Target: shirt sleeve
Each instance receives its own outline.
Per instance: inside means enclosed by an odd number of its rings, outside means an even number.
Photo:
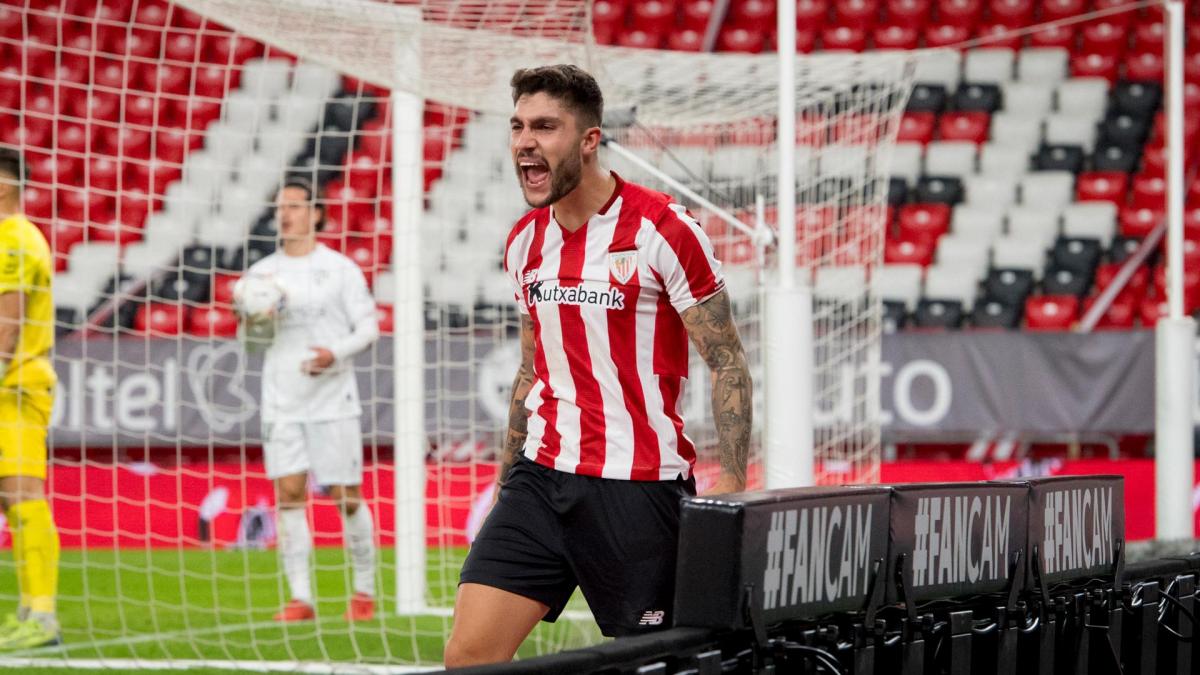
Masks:
[[[650,266],[660,276],[669,301],[679,314],[723,290],[724,284],[720,262],[716,259],[711,242],[698,223],[680,204],[670,204],[659,218],[647,244]]]
[[[342,361],[350,358],[364,350],[377,340],[379,334],[375,302],[368,289],[364,275],[356,266],[350,266],[343,278],[343,300],[346,304],[346,313],[353,327],[352,332],[347,336],[339,340],[330,347],[336,361]]]
[[[528,307],[524,304],[524,294],[520,279],[521,269],[519,262],[521,255],[520,247],[515,245],[514,241],[510,238],[504,253],[504,271],[510,285],[514,300],[520,313],[526,316],[530,314]]]

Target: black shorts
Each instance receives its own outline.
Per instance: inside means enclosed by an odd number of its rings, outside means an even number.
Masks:
[[[620,636],[669,627],[672,619],[680,504],[681,498],[695,494],[694,480],[640,481],[595,478],[553,470],[521,457],[513,467],[496,503],[472,545],[461,572],[460,583],[476,583],[501,589],[542,602],[550,608],[543,620],[556,621],[577,585],[581,589],[601,630],[606,636]]]

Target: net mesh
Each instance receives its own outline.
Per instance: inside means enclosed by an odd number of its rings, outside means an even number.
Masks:
[[[426,2],[418,6],[358,0],[131,0],[53,3],[30,0],[0,7],[0,142],[22,150],[31,172],[22,205],[55,250],[59,389],[52,425],[49,488],[64,547],[59,606],[66,647],[32,656],[115,659],[344,661],[420,665],[440,662],[461,558],[487,503],[516,360],[516,315],[499,262],[506,229],[524,210],[507,152],[508,79],[517,67],[553,62],[575,62],[595,73],[605,91],[609,139],[659,169],[652,173],[609,146],[603,160],[623,177],[675,195],[695,213],[717,248],[756,382],[764,378],[761,289],[778,261],[758,227],[775,228],[778,152],[775,131],[778,65],[774,55],[697,54],[599,47],[591,43],[587,2]],[[350,571],[335,504],[315,493],[308,514],[317,544],[313,560],[318,620],[281,626],[270,619],[288,595],[275,550],[274,494],[262,468],[257,402],[260,363],[234,342],[229,293],[240,272],[274,248],[276,235],[270,204],[280,180],[292,172],[315,178],[328,218],[320,239],[358,263],[373,287],[384,338],[356,361],[366,441],[364,491],[377,522],[379,619],[350,625],[341,618],[350,592]],[[913,56],[829,53],[797,59],[797,268],[814,292],[814,392],[818,477],[823,482],[864,482],[878,476],[877,380],[880,305],[870,290],[870,271],[881,263],[889,149],[911,79]],[[403,324],[392,308],[423,304],[425,498],[397,491],[407,477],[398,474],[394,345]],[[695,356],[683,415],[700,453],[698,476],[702,489],[717,471],[706,371]],[[537,629],[520,654],[546,653],[593,643],[601,638],[579,597],[564,621]],[[403,170],[421,177],[420,224],[394,221],[393,174]],[[424,100],[419,144],[392,143],[399,102],[392,91]],[[420,613],[391,601],[416,559],[426,560],[415,576],[426,580]],[[406,510],[418,509],[425,556],[405,556],[396,534]],[[419,288],[405,287],[394,244],[419,239]],[[751,485],[762,485],[762,400],[757,400]],[[15,585],[3,584],[0,603],[16,604]],[[11,556],[2,555],[0,576],[13,574]],[[734,215],[739,225],[723,220],[706,202]]]

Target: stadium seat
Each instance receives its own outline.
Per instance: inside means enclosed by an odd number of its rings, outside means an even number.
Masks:
[[[1146,265],[1139,265],[1130,277],[1121,293],[1137,297],[1143,296],[1149,284],[1150,271]],[[1115,262],[1100,264],[1096,270],[1094,277],[1094,286],[1097,291],[1102,291],[1111,285],[1123,267],[1123,263]]]
[[[1071,60],[1071,73],[1073,78],[1097,78],[1112,82],[1117,79],[1120,63],[1115,52],[1096,51],[1074,54]]]
[[[1085,11],[1089,4],[1086,0],[1043,0],[1039,4],[1042,17],[1044,21],[1048,21],[1066,18],[1071,18],[1081,14]]]
[[[936,116],[934,112],[914,111],[904,113],[901,119],[897,133],[897,143],[924,145],[929,143],[933,138],[936,125]]]
[[[910,204],[900,207],[898,214],[898,224],[901,237],[934,241],[950,230],[951,209],[949,205],[943,204]]]
[[[961,112],[947,112],[940,116],[937,130],[938,136],[945,142],[966,141],[977,145],[987,141],[990,122],[990,116],[988,112],[976,111],[963,111]]]
[[[1044,266],[1045,254],[1046,249],[1043,241],[1033,238],[1021,237],[1016,233],[997,238],[992,244],[992,266],[998,270],[1027,270],[1035,277],[1040,278]]]
[[[1015,111],[1001,111],[992,116],[990,142],[1031,154],[1037,149],[1040,144],[1042,135],[1042,121],[1040,116],[1031,116]]]
[[[1051,253],[1051,264],[1053,269],[1065,269],[1073,271],[1082,276],[1090,278],[1099,261],[1101,254],[1101,249],[1098,240],[1092,239],[1074,239],[1061,236],[1055,243]]]
[[[820,301],[845,303],[861,301],[865,296],[867,285],[865,268],[861,266],[847,266],[843,267],[817,267],[813,289],[814,300]]]
[[[1120,330],[1133,328],[1137,310],[1137,305],[1133,296],[1119,295],[1101,316],[1094,328],[1102,330]],[[1081,314],[1081,320],[1091,310],[1099,296],[1091,296],[1085,300]]]
[[[1084,150],[1080,145],[1058,145],[1044,144],[1034,156],[1033,165],[1036,170],[1044,172],[1066,172],[1072,174],[1082,171],[1086,158]]]
[[[934,84],[941,85],[945,91],[951,91],[957,89],[960,79],[962,57],[960,52],[952,50],[932,50],[919,54],[915,68],[914,81],[923,84]],[[926,43],[928,47],[937,46]],[[956,39],[956,43],[962,40]],[[926,36],[928,41],[929,32]]]
[[[394,315],[392,306],[380,304],[376,309],[380,334],[389,335],[394,333]]]
[[[1076,27],[1072,25],[1067,25],[1052,23],[1047,24],[1043,23],[1040,27],[1033,31],[1029,38],[1031,48],[1057,48],[1070,50],[1075,47],[1076,39]]]
[[[1128,54],[1124,61],[1125,80],[1137,83],[1149,83],[1154,84],[1162,82],[1165,71],[1164,61],[1161,53],[1144,51]]]
[[[1022,205],[1041,208],[1060,209],[1072,201],[1074,190],[1074,175],[1069,172],[1059,171],[1036,171],[1026,174],[1020,181],[1019,187]]]
[[[952,300],[959,302],[965,309],[970,310],[974,303],[979,277],[978,270],[962,265],[957,260],[951,263],[934,265],[927,268],[926,273],[923,297],[927,299]]]
[[[1169,306],[1167,301],[1163,299],[1147,297],[1141,304],[1138,309],[1139,319],[1143,328],[1150,328],[1154,327],[1159,319],[1168,315],[1169,311]]]
[[[914,201],[918,203],[931,203],[954,204],[960,203],[963,199],[963,187],[960,178],[955,176],[922,176],[918,181],[914,195]]]
[[[1106,202],[1119,206],[1124,202],[1128,183],[1128,175],[1121,172],[1104,172],[1098,171],[1085,173],[1078,176],[1076,187],[1076,200],[1081,202],[1098,201]]]
[[[965,176],[964,183],[966,203],[973,207],[996,209],[999,215],[1009,206],[1016,201],[1016,181],[1015,177],[1003,175],[983,174]]]
[[[236,336],[238,328],[238,320],[233,311],[227,307],[211,306],[196,306],[187,309],[186,324],[186,332],[190,335],[206,338],[231,338]]]
[[[1078,318],[1079,299],[1071,295],[1066,296],[1039,296],[1031,297],[1026,301],[1025,308],[1026,325],[1029,330],[1068,330]]]
[[[1088,52],[1121,54],[1128,39],[1125,28],[1118,20],[1105,18],[1084,25],[1081,31],[1081,47],[1083,51]]]
[[[963,66],[963,80],[970,83],[988,83],[997,84],[1013,80],[1014,62],[1014,53],[1012,49],[1004,48],[981,48],[968,50],[965,55]]]
[[[1021,80],[1005,83],[1002,88],[1003,101],[1012,103],[1006,107],[1013,109],[1018,108],[1023,115],[1032,116],[1046,116],[1053,110],[1055,89],[1057,83],[1045,82],[1029,82]]]
[[[1095,239],[1099,241],[1102,247],[1106,248],[1110,245],[1117,228],[1117,206],[1108,202],[1083,202],[1066,205],[1062,213],[1062,232],[1065,237]]]
[[[926,148],[924,168],[924,173],[928,176],[947,176],[960,177],[975,171],[977,148],[975,142],[959,141],[936,141],[929,144]]]
[[[1086,120],[1081,120],[1075,114],[1054,114],[1047,117],[1044,122],[1044,138],[1047,145],[1069,145],[1081,147],[1085,153],[1089,153],[1095,148],[1097,131],[1095,125],[1090,123]]]
[[[909,184],[915,184],[921,174],[922,146],[917,143],[897,143],[892,151],[887,173],[891,176],[902,178]]]
[[[1107,256],[1110,261],[1114,263],[1122,263],[1128,260],[1140,247],[1142,243],[1142,238],[1138,237],[1128,237],[1123,235],[1114,238],[1113,244],[1107,252]]]
[[[1141,174],[1134,176],[1131,186],[1131,205],[1137,208],[1160,209],[1165,208],[1166,181],[1163,177]]]
[[[881,330],[884,334],[890,334],[895,333],[907,326],[909,312],[903,303],[884,300],[882,303]]]
[[[867,33],[861,28],[850,25],[842,25],[832,24],[825,27],[820,34],[822,49],[828,51],[847,51],[860,52],[865,50],[867,42]]]
[[[963,304],[955,300],[933,299],[921,299],[913,316],[913,323],[916,327],[925,329],[936,328],[944,329],[957,328],[962,325],[964,314]]]
[[[990,271],[984,282],[983,297],[990,301],[996,301],[1006,305],[1015,306],[1021,306],[1032,292],[1037,275],[1042,271],[1025,268],[1016,269],[998,268]]]
[[[1025,83],[1050,84],[1056,84],[1067,78],[1069,66],[1069,51],[1063,48],[1055,47],[1032,47],[1018,52],[1017,59],[1017,71],[1019,80]]]
[[[1149,119],[1158,108],[1162,97],[1161,78],[1153,82],[1121,82],[1114,89],[1112,97],[1113,107],[1118,112],[1128,114],[1141,119]]]
[[[1060,83],[1056,91],[1057,111],[1068,116],[1074,116],[1080,120],[1100,120],[1103,116],[1108,104],[1109,82],[1104,79],[1095,77],[1073,77]]]
[[[980,147],[979,156],[979,172],[985,175],[1001,177],[1017,178],[1029,169],[1029,155],[1023,149],[989,141]]]
[[[923,274],[923,269],[920,265],[912,264],[886,264],[873,271],[870,283],[872,292],[885,301],[889,301],[902,303],[910,311],[914,309],[920,297]]]
[[[1042,280],[1042,288],[1045,294],[1055,296],[1063,296],[1072,295],[1080,297],[1086,294],[1091,284],[1091,279],[1089,275],[1069,269],[1052,267],[1045,271]]]
[[[1139,153],[1137,149],[1127,149],[1114,145],[1105,145],[1097,149],[1092,158],[1091,163],[1094,170],[1100,172],[1114,172],[1131,173],[1136,169],[1139,159]]]
[[[876,26],[872,34],[872,42],[875,49],[893,49],[910,50],[915,49],[919,46],[920,34],[916,25],[909,23],[888,23]]]
[[[889,264],[914,264],[922,266],[929,266],[933,261],[935,245],[932,241],[924,239],[887,239],[884,244],[884,263]]]
[[[1002,207],[997,205],[975,204],[968,203],[956,206],[953,210],[951,221],[951,233],[957,237],[972,239],[985,244],[989,244],[1002,233],[1004,222],[1004,212]]]
[[[1007,304],[992,300],[990,300],[976,304],[971,314],[971,325],[981,329],[998,328],[1013,330],[1019,327],[1021,319],[1021,305]]]

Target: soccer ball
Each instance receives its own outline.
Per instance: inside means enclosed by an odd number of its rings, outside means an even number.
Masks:
[[[233,290],[233,301],[235,309],[244,316],[252,318],[266,317],[274,314],[276,315],[283,310],[286,297],[284,290],[272,277],[263,275],[247,275],[238,280],[235,284]]]

